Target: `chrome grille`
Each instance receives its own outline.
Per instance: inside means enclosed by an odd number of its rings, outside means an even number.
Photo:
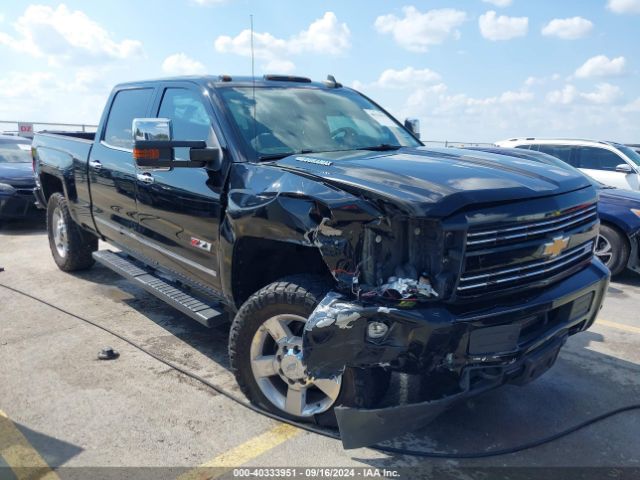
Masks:
[[[554,233],[561,232],[591,223],[597,219],[597,204],[587,205],[576,209],[572,209],[564,212],[552,219],[538,222],[533,222],[516,226],[504,228],[484,229],[472,230],[467,235],[467,248],[472,249],[495,246],[518,241],[524,241],[542,236],[547,236]]]
[[[555,258],[524,263],[516,267],[497,269],[487,273],[461,276],[457,291],[466,294],[480,293],[493,287],[515,286],[534,281],[537,277],[541,278],[560,273],[562,268],[569,268],[591,258],[594,248],[594,241],[590,241],[582,245],[566,251]]]

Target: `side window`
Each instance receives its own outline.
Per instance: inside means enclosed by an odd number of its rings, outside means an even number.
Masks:
[[[116,147],[133,149],[132,126],[133,118],[147,117],[147,108],[154,89],[145,89],[123,90],[117,93],[112,104],[107,122],[103,140],[106,144]]]
[[[615,171],[617,165],[625,163],[623,159],[613,152],[602,148],[592,147],[579,147],[577,150],[580,168],[611,171]]]
[[[537,146],[534,145],[524,144],[523,145],[519,145],[515,146],[515,148],[527,150],[531,149],[535,150],[537,148],[533,148]]]
[[[167,88],[164,93],[158,114],[159,118],[167,118],[172,121],[173,139],[178,140],[205,140],[209,146],[218,146],[208,113],[202,100],[198,94],[190,90],[181,88]],[[187,160],[189,154],[186,148],[175,148],[176,159]]]
[[[564,145],[546,145],[542,144],[538,146],[538,151],[555,157],[575,167],[577,166],[572,155],[572,147]]]

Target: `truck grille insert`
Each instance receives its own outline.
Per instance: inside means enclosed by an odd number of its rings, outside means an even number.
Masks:
[[[461,277],[458,288],[458,292],[481,291],[493,287],[520,285],[536,279],[536,277],[543,278],[554,275],[581,262],[591,258],[595,242],[591,241],[583,245],[565,252],[557,257],[552,259],[521,264],[517,267],[501,269],[479,275],[465,276]]]
[[[467,234],[466,252],[461,275],[456,288],[457,295],[463,297],[476,297],[509,292],[518,289],[544,285],[559,279],[575,267],[586,264],[593,256],[597,232],[596,227],[598,220],[596,203],[589,203],[555,212],[530,221],[504,225],[472,226]],[[554,251],[554,242],[560,242],[559,250]]]
[[[506,228],[484,230],[473,230],[468,233],[467,238],[467,249],[473,248],[493,246],[531,239],[556,233],[561,232],[593,222],[597,219],[597,206],[594,204],[582,208],[574,209],[564,212],[552,219],[538,222],[534,222]]]

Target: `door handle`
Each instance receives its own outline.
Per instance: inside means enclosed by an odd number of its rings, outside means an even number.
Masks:
[[[150,184],[154,183],[154,177],[149,173],[138,173],[137,176],[137,180],[146,184]]]
[[[88,165],[96,170],[101,170],[102,168],[102,163],[98,160],[90,160]]]

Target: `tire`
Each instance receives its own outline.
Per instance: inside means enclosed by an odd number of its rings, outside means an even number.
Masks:
[[[325,390],[321,390],[315,385],[306,384],[306,400],[310,404],[308,409],[286,409],[291,389],[298,388],[296,381],[291,387],[291,379],[285,379],[283,370],[284,362],[278,362],[274,368],[269,361],[268,377],[256,378],[251,358],[257,358],[252,346],[262,353],[269,349],[279,351],[275,340],[262,325],[267,325],[273,330],[272,323],[276,317],[280,325],[286,325],[290,332],[301,336],[301,327],[323,297],[330,289],[330,283],[322,277],[311,275],[296,275],[268,285],[250,297],[239,310],[231,327],[229,342],[229,352],[231,368],[240,388],[250,401],[277,415],[301,422],[313,422],[326,426],[337,426],[333,407],[340,405],[363,408],[370,408],[380,400],[388,388],[390,374],[380,368],[364,369],[347,367],[338,386],[326,388],[331,380],[320,380]],[[266,335],[266,339],[263,343],[259,340]],[[324,394],[327,389],[332,395]],[[274,373],[278,365],[279,373]],[[298,316],[302,321],[293,319]],[[268,344],[269,338],[273,345]]]
[[[616,229],[607,225],[601,224],[596,251],[596,256],[608,267],[611,272],[612,276],[617,275],[624,271],[628,263],[630,252],[630,247],[626,238]]]
[[[53,193],[47,202],[47,230],[51,252],[55,262],[60,269],[67,272],[88,269],[95,263],[91,253],[98,249],[98,238],[91,234],[82,230],[71,218],[66,198],[60,193]]]

